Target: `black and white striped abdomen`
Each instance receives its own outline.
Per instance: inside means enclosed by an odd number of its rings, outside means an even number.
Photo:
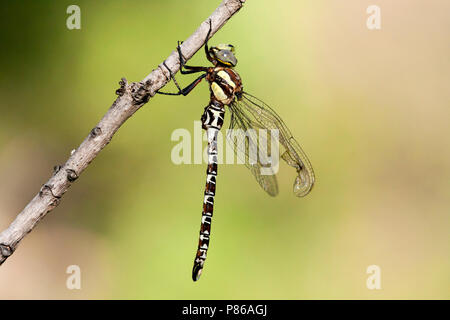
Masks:
[[[218,163],[217,154],[217,136],[219,131],[223,124],[225,111],[223,106],[212,103],[206,107],[202,119],[202,124],[207,133],[208,143],[208,150],[207,148],[208,159],[207,176],[204,196],[201,225],[197,253],[195,258],[192,277],[194,281],[198,280],[201,274],[206,258],[209,245],[215,193]]]
[[[220,130],[223,125],[224,121],[224,115],[225,113],[224,106],[218,103],[215,103],[215,101],[212,101],[205,109],[203,114],[201,118],[202,124],[203,129],[207,130],[209,128],[213,128],[219,130]]]

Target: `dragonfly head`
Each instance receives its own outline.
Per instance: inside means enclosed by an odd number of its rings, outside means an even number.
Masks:
[[[220,44],[220,45],[213,47],[210,48],[209,51],[210,54],[213,59],[213,63],[226,66],[229,67],[235,67],[237,63],[237,60],[234,54],[235,49],[233,45],[229,44]]]

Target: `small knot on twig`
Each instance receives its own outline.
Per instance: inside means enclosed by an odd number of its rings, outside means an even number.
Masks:
[[[5,258],[7,258],[11,255],[12,255],[14,251],[12,247],[5,244],[1,243],[0,243],[0,251],[1,255]],[[1,260],[0,258],[0,264],[1,264],[6,260]]]
[[[75,181],[78,177],[77,173],[72,169],[66,169],[67,177],[68,181],[71,182]]]
[[[149,93],[150,97],[152,97],[156,95],[156,93],[154,89],[153,88],[153,82],[151,80],[147,80],[144,82],[144,86],[147,92]]]
[[[150,98],[154,92],[151,92],[151,86],[152,82],[149,80],[145,81],[147,82],[136,82],[132,83],[131,88],[131,95],[133,99],[136,104],[143,104],[147,102]]]
[[[93,138],[97,137],[102,134],[102,131],[100,127],[96,127],[92,129],[90,133],[90,136]]]
[[[40,190],[39,192],[39,196],[42,197],[45,195],[49,194],[53,196],[52,189],[51,191],[52,186],[48,185],[43,185]]]
[[[57,199],[61,198],[60,196],[56,196],[53,192],[53,185],[48,185],[46,184],[42,186],[39,192],[39,196],[42,197],[45,195],[51,195],[53,198]]]
[[[122,96],[125,92],[126,91],[126,87],[128,83],[126,79],[127,78],[122,77],[120,81],[119,82],[120,88],[115,91],[117,92],[115,92],[118,96]]]
[[[55,165],[53,168],[53,176],[55,175],[61,170],[62,166],[63,165]]]

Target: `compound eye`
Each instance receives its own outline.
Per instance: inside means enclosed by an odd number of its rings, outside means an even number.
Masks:
[[[220,50],[220,51],[216,53],[216,55],[217,59],[224,63],[228,65],[235,66],[237,62],[237,61],[233,53],[229,50]]]
[[[226,59],[229,59],[232,55],[231,51],[227,50],[223,50],[219,51],[217,55],[218,55],[218,57]]]

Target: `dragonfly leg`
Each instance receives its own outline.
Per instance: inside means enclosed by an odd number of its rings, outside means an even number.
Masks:
[[[173,75],[171,70],[164,61],[163,64],[168,71],[169,71],[170,77],[174,82],[179,92],[174,93],[164,92],[158,90],[156,93],[166,95],[181,95],[185,96],[188,94],[200,83],[202,79],[206,77],[206,73],[200,76],[190,84],[186,88],[182,89],[181,88]],[[180,66],[180,74],[192,74],[202,72],[208,72],[208,67],[193,66],[189,66],[185,65],[185,59],[183,55],[181,50],[181,46],[182,42],[178,41],[177,47],[177,51],[179,56]],[[205,42],[206,48],[208,44],[206,44],[211,32],[212,25],[210,19],[210,28],[207,35]]]
[[[207,71],[207,68],[205,67],[191,66],[185,65],[186,62],[182,53],[180,44],[182,44],[182,42],[178,41],[177,50],[179,56],[180,66],[180,73],[183,74],[190,74]],[[188,70],[183,70],[186,69]]]
[[[209,29],[206,37],[204,43],[205,54],[206,54],[208,60],[212,62],[213,60],[213,56],[212,58],[209,52],[208,43],[208,42],[210,35],[212,31],[212,22],[210,18],[209,23]],[[185,74],[185,70],[184,72],[183,67],[190,68],[188,69],[193,68],[185,65],[185,61],[181,51],[181,46],[180,46],[183,42],[178,41],[177,50],[179,55],[180,65],[181,66],[180,71],[183,74]],[[198,67],[193,67],[196,68]]]
[[[207,58],[211,63],[214,60],[212,56],[210,55],[208,46],[208,42],[212,29],[212,22],[210,18],[209,23],[209,30],[205,39],[204,47],[205,49],[205,53]]]
[[[185,96],[189,94],[201,81],[202,79],[206,77],[206,74],[203,74],[200,76],[190,84],[186,87],[183,89],[179,89],[181,88],[177,86],[179,90],[177,93],[173,93],[158,91],[156,91],[156,93],[166,95],[181,95]]]
[[[202,72],[206,72],[208,68],[206,67],[192,66],[188,66],[186,65],[183,67],[189,70],[183,70],[183,72],[182,73],[180,68],[180,72],[183,74],[190,74]]]
[[[163,64],[165,67],[169,72],[170,76],[169,81],[172,80],[173,80],[176,86],[180,93],[182,90],[179,85],[174,76],[173,75],[172,71],[171,70],[164,61]]]

